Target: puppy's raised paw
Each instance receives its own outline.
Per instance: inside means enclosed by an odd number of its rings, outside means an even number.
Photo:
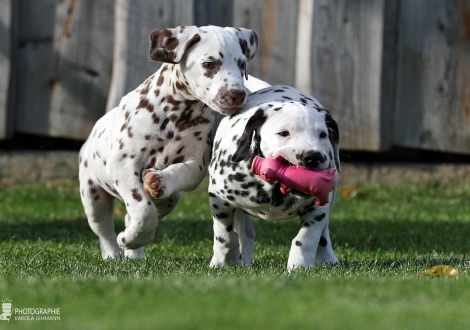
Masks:
[[[143,185],[144,190],[147,194],[153,198],[158,199],[167,197],[166,190],[166,186],[164,177],[162,174],[162,172],[155,169],[148,169],[143,171],[142,175]]]

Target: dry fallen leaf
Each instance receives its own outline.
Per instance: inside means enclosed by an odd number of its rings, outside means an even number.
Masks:
[[[369,245],[373,245],[377,243],[377,237],[373,237],[375,238],[371,238],[367,239],[366,244]]]
[[[441,276],[443,275],[452,276],[457,276],[459,273],[456,269],[450,266],[446,265],[437,265],[433,267],[420,273],[419,275]]]
[[[343,186],[340,188],[341,194],[344,197],[354,197],[357,193],[357,188],[354,186]]]
[[[119,216],[122,215],[122,212],[119,208],[115,207],[114,210],[114,214]]]

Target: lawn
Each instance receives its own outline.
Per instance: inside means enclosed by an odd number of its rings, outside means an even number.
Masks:
[[[375,184],[341,187],[331,217],[330,229],[335,251],[341,262],[339,266],[326,265],[288,274],[285,270],[290,243],[299,227],[298,219],[270,223],[255,219],[257,239],[252,267],[208,268],[212,252],[212,224],[206,196],[207,181],[192,193],[186,193],[175,211],[160,222],[154,242],[147,247],[145,260],[104,261],[100,259],[98,240],[87,225],[79,198],[77,181],[0,187],[0,299],[15,311],[10,321],[0,320],[0,329],[311,329],[470,329],[469,307],[470,303],[470,239],[470,186],[445,186],[433,181],[416,184]],[[417,274],[436,265],[449,265],[460,271],[458,276],[425,276]],[[38,313],[40,308],[54,311],[55,320],[29,320],[26,313]],[[116,230],[122,229],[124,209],[116,204]]]

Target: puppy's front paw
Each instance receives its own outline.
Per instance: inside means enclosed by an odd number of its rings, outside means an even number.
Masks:
[[[166,181],[161,171],[153,169],[148,169],[143,171],[142,175],[144,191],[151,197],[157,199],[165,198],[169,196],[169,193],[167,192]]]

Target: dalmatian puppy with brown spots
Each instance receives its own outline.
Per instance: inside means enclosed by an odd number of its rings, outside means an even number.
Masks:
[[[94,127],[89,137],[81,149],[79,157],[79,173],[81,197],[90,226],[99,238],[102,258],[120,258],[122,248],[126,257],[144,258],[144,246],[153,240],[158,221],[173,210],[181,196],[181,191],[193,190],[204,178],[209,160],[214,113],[211,109],[228,116],[245,103],[246,91],[244,84],[249,60],[254,56],[257,48],[257,36],[252,30],[234,28],[182,26],[174,28],[155,29],[150,35],[150,60],[164,63],[159,70],[133,91],[124,96],[119,105],[101,118]],[[116,236],[113,219],[113,199],[117,199],[126,206],[125,229]],[[149,181],[145,192],[142,180],[143,176]]]
[[[250,215],[270,221],[300,217],[300,230],[292,242],[287,265],[289,271],[302,266],[306,268],[323,263],[339,263],[333,251],[328,227],[330,211],[334,202],[338,174],[340,170],[339,151],[339,134],[338,127],[331,115],[316,99],[288,86],[272,86],[257,91],[248,96],[246,104],[229,117],[225,117],[221,122],[215,137],[212,158],[209,168],[210,179],[209,188],[210,205],[213,218],[214,240],[214,254],[210,264],[212,267],[233,264],[243,264],[248,266],[251,262],[255,239],[255,229],[249,218]],[[280,155],[288,162],[297,166],[313,170],[331,168],[336,168],[334,189],[329,195],[329,203],[323,206],[316,205],[313,197],[295,190],[286,196],[280,191],[280,182],[267,182],[250,172],[254,155],[265,157]]]

